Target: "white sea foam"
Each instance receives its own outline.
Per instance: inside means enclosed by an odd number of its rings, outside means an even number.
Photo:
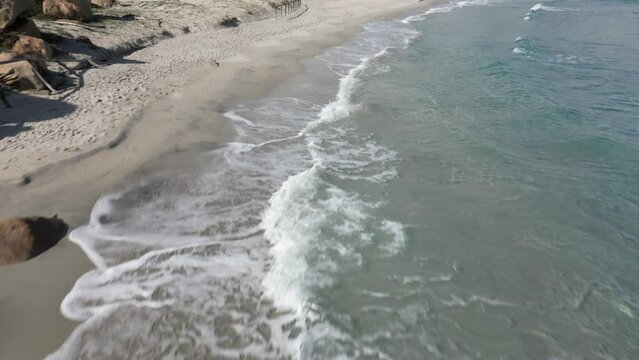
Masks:
[[[520,47],[517,47],[513,48],[512,52],[516,54],[526,54],[529,52],[525,49]]]
[[[443,304],[450,307],[466,307],[478,303],[492,306],[501,307],[512,307],[516,305],[513,303],[499,299],[490,298],[485,296],[479,295],[472,295],[466,299],[456,296],[451,294],[451,299],[442,301]]]
[[[539,3],[530,8],[530,12],[541,11],[541,10],[546,11],[565,11],[565,9],[548,6],[547,6],[542,3]]]
[[[525,36],[519,36],[513,40],[514,45],[516,46],[512,49],[512,53],[519,55],[525,55],[530,58],[534,53],[534,51],[530,50],[533,47],[531,39]]]
[[[401,251],[404,247],[406,243],[406,236],[405,232],[404,227],[401,223],[384,219],[381,225],[381,229],[391,236],[391,241],[383,245],[383,248],[391,254],[396,254]]]
[[[362,79],[389,68],[381,60],[420,35],[406,24],[423,19],[424,14],[401,21],[371,24],[354,43],[328,51],[322,56],[331,70],[340,76],[338,91],[333,101],[323,107],[299,98],[277,98],[241,105],[225,114],[237,128],[237,141],[207,154],[214,168],[206,172],[152,180],[101,198],[94,207],[89,224],[73,231],[70,238],[80,245],[97,267],[80,278],[61,304],[66,317],[83,322],[59,350],[47,359],[164,358],[165,353],[176,359],[203,358],[212,353],[224,357],[280,358],[289,353],[296,359],[309,357],[309,348],[317,343],[335,350],[333,358],[343,358],[346,351],[339,351],[341,344],[353,341],[348,334],[324,321],[321,307],[313,302],[314,291],[334,285],[334,273],[362,265],[363,249],[370,249],[379,235],[385,235],[381,250],[392,256],[402,251],[407,240],[402,223],[375,219],[380,203],[369,203],[356,192],[345,190],[324,179],[331,176],[350,181],[369,181],[375,186],[397,177],[398,154],[338,123],[361,109],[353,99]],[[364,344],[354,354],[388,357],[376,348]],[[487,4],[491,1],[464,1],[451,8],[434,9],[428,14],[471,5]]]
[[[479,6],[488,5],[500,2],[504,0],[467,0],[465,1],[451,1],[444,5],[431,8],[420,14],[410,16],[401,20],[402,23],[407,24],[413,22],[417,22],[425,20],[429,15],[441,13],[447,13],[453,11],[453,10],[470,6]]]
[[[305,139],[314,164],[311,168],[288,178],[271,198],[262,220],[265,238],[271,243],[270,253],[273,260],[263,283],[266,293],[280,307],[293,310],[301,321],[314,321],[315,325],[301,334],[292,345],[294,358],[300,358],[315,339],[340,339],[339,331],[325,323],[315,321],[322,311],[312,303],[313,290],[332,285],[333,280],[331,274],[348,267],[361,265],[361,249],[371,244],[372,235],[366,228],[373,219],[371,212],[377,207],[360,199],[357,194],[345,191],[321,179],[321,173],[326,172],[345,179],[384,181],[396,175],[393,164],[397,154],[378,145],[370,139],[360,139],[349,129],[333,125],[360,110],[360,105],[353,102],[353,97],[363,78],[384,67],[378,60],[388,55],[393,48],[403,47],[419,34],[394,23],[383,23],[367,28],[367,32],[357,41],[355,48],[343,47],[328,52],[323,58],[336,74],[341,74],[336,97],[319,111],[316,119],[299,132]],[[401,224],[388,221],[379,226],[391,237],[388,251],[397,253],[405,241]],[[357,241],[342,241],[345,237]]]
[[[298,146],[294,141],[285,145],[256,147],[251,144],[231,144],[208,155],[216,159],[214,171],[196,176],[184,174],[176,178],[153,179],[102,198],[95,204],[89,224],[73,231],[70,238],[82,247],[98,268],[80,278],[62,304],[63,314],[72,319],[85,321],[50,359],[93,358],[163,358],[162,352],[171,350],[175,358],[197,358],[210,353],[228,357],[246,355],[263,358],[277,358],[276,353],[288,353],[289,333],[281,330],[284,324],[294,320],[291,314],[270,315],[276,310],[266,302],[260,302],[261,284],[267,265],[267,248],[262,239],[259,224],[262,212],[270,194],[296,168],[303,166],[303,159],[281,162],[282,156]],[[241,342],[242,347],[228,346],[229,335]],[[197,345],[197,349],[178,347],[185,341]],[[233,327],[234,334],[226,334],[221,328]],[[130,347],[130,341],[150,346]],[[269,334],[268,338],[254,336],[265,332]],[[148,330],[151,325],[158,327],[150,334]],[[120,325],[123,319],[131,320],[124,326]],[[256,307],[245,305],[258,302]],[[184,320],[189,326],[180,325]]]
[[[322,256],[324,263],[314,263],[311,268],[305,258],[311,253],[322,254],[330,249],[343,258],[357,261],[357,244],[342,244],[337,237],[330,237],[330,230],[341,236],[353,235],[362,230],[364,221],[369,218],[367,210],[370,206],[351,194],[322,181],[318,175],[318,165],[289,178],[269,201],[270,205],[263,217],[262,225],[265,237],[271,244],[270,252],[273,259],[271,267],[263,282],[266,291],[281,307],[294,310],[298,314],[302,313],[307,305],[308,295],[306,287],[322,287],[330,284],[332,280],[326,273],[336,269],[330,258]]]
[[[542,3],[538,3],[531,7],[526,15],[525,14],[524,20],[528,21],[529,20],[537,13],[541,11],[555,12],[572,11],[577,9],[560,8],[556,7],[548,6]]]

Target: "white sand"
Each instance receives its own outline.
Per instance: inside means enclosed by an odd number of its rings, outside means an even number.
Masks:
[[[188,5],[171,2],[143,2],[144,6],[117,8],[110,12],[119,15],[132,12],[145,19],[131,22],[105,21],[105,27],[92,32],[80,27],[38,23],[45,30],[66,31],[73,35],[88,35],[97,46],[112,49],[136,39],[143,39],[147,41],[162,30],[169,30],[175,37],[138,51],[122,59],[113,59],[108,67],[88,70],[84,75],[84,86],[77,91],[70,89],[54,97],[13,96],[9,97],[14,109],[0,109],[1,122],[18,125],[4,130],[14,134],[0,138],[0,181],[13,181],[42,167],[95,148],[114,139],[132,116],[147,106],[194,82],[204,73],[224,71],[228,61],[248,48],[284,42],[291,36],[311,37],[311,32],[337,30],[392,10],[416,4],[416,0],[312,0],[304,2],[310,9],[298,18],[291,20],[267,18],[259,21],[260,17],[272,16],[272,9],[264,0],[187,0]],[[245,20],[238,28],[222,29],[217,23],[226,14],[236,15]],[[189,27],[191,33],[185,35],[181,29]],[[219,68],[213,64],[214,59],[222,64]]]

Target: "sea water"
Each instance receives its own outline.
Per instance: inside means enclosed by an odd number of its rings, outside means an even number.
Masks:
[[[226,116],[237,132],[235,141],[201,154],[202,167],[177,175],[156,175],[101,198],[94,207],[90,223],[72,232],[71,239],[82,247],[97,267],[79,279],[61,306],[65,316],[82,322],[51,359],[542,359],[546,360],[639,359],[639,5],[636,1],[560,0],[549,2],[471,0],[446,4],[409,17],[366,25],[360,36],[305,63],[307,71],[273,90],[269,97],[229,105]]]

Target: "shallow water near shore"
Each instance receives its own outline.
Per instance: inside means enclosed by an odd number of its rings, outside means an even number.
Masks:
[[[229,105],[226,115],[238,134],[234,142],[202,153],[195,165],[157,174],[118,193],[104,195],[94,206],[90,223],[70,234],[98,267],[80,278],[61,306],[66,317],[83,322],[51,359],[215,359],[219,358],[372,359],[632,359],[639,357],[639,224],[639,124],[635,113],[639,107],[638,44],[633,28],[639,18],[639,6],[629,1],[565,1],[538,4],[527,1],[469,1],[448,4],[404,19],[369,24],[358,37],[307,62],[305,72],[274,89],[269,97]]]

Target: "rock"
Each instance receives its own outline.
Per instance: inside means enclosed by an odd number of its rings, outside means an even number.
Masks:
[[[36,38],[40,38],[41,34],[34,21],[28,18],[23,18],[21,17],[16,20],[12,26],[7,30],[15,32],[19,34],[31,36]]]
[[[48,16],[59,19],[64,19],[84,21],[90,20],[93,16],[90,3],[88,0],[44,0],[43,5],[43,13]]]
[[[22,14],[29,11],[33,10],[35,7],[35,0],[0,0],[0,31],[4,30],[8,27]]]
[[[18,36],[16,33],[8,31],[4,31],[6,32],[0,32],[0,49],[4,50],[6,49],[10,49],[13,47],[14,43],[18,41]]]
[[[14,52],[3,52],[5,53],[0,53],[0,63],[3,63],[15,61],[21,58],[20,57],[20,56]]]
[[[90,0],[92,5],[99,8],[109,8],[113,6],[114,2],[113,0]]]
[[[18,41],[13,44],[12,50],[19,55],[25,56],[32,56],[39,57],[43,59],[49,59],[52,57],[53,51],[52,49],[44,40],[30,36],[26,35],[19,35]]]
[[[220,21],[220,25],[224,27],[237,27],[239,26],[241,21],[236,17],[226,16]]]
[[[8,63],[0,63],[0,82],[6,85],[14,88],[19,91],[42,90],[46,89],[46,85],[41,81],[37,74],[37,70],[32,63],[26,60],[21,60]]]
[[[0,264],[6,264],[24,261],[37,256],[54,246],[65,237],[68,230],[68,225],[56,215],[50,218],[39,217],[16,218],[0,221]]]
[[[31,183],[31,177],[27,175],[23,175],[19,181],[19,185],[27,185]]]

